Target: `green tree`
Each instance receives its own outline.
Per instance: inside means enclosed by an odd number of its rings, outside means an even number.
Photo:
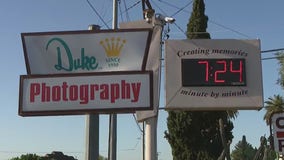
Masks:
[[[271,119],[270,119],[273,114],[277,112],[284,112],[284,97],[278,94],[276,95],[270,96],[266,102],[265,100],[265,105],[264,107],[266,111],[263,118],[268,126],[269,125],[271,124]],[[277,80],[277,84],[279,84],[284,90],[284,52],[282,51],[283,52],[278,52],[275,54],[278,61],[279,66],[278,71],[279,77]],[[276,154],[273,150],[272,151],[270,146],[269,146],[266,152],[268,157],[268,160],[273,160],[273,157],[275,160]],[[269,142],[272,143],[273,143],[272,137],[269,137]]]
[[[284,110],[284,98],[280,95],[273,95],[273,97],[269,97],[267,101],[265,101],[265,105],[264,107],[266,111],[263,118],[266,122],[267,125],[270,125],[271,123],[271,117],[274,113],[279,112],[283,112]],[[270,149],[272,147],[269,147],[268,154],[269,160],[275,158],[276,153]],[[270,138],[269,136],[269,141],[272,145],[273,143],[272,136]]]
[[[167,121],[168,129],[169,132],[165,132],[165,136],[170,144],[172,149],[173,159],[176,160],[184,159],[189,160],[216,160],[221,153],[223,149],[221,139],[219,132],[219,124],[218,122],[221,117],[226,125],[225,130],[228,140],[233,138],[231,131],[234,125],[228,120],[226,111],[220,112],[196,112],[174,111],[170,111]]]
[[[230,120],[230,118],[234,118],[237,114],[237,111],[206,111],[197,111],[193,112],[187,111],[169,111],[167,121],[168,132],[165,132],[165,137],[168,141],[172,149],[173,159],[176,160],[216,160],[222,152],[223,148],[221,138],[219,132],[219,119],[222,119],[225,125],[225,133],[227,140],[232,140],[233,136],[232,134],[233,124]],[[203,0],[195,0],[193,4],[193,11],[190,18],[189,22],[187,26],[187,35],[188,39],[210,39],[210,34],[206,31],[208,18],[205,14],[205,5]]]
[[[284,110],[284,100],[282,96],[278,94],[279,95],[273,95],[273,97],[269,97],[267,101],[265,101],[265,108],[266,112],[264,116],[264,120],[265,120],[267,125],[271,124],[270,123],[270,117],[276,112],[283,112]],[[277,80],[277,84],[279,84],[284,90],[284,52],[278,52],[274,55],[276,55],[278,62],[279,66],[280,66],[278,70],[279,76],[279,77]]]
[[[264,120],[265,120],[267,125],[271,124],[270,123],[270,118],[273,114],[277,112],[281,112],[284,111],[284,100],[282,96],[280,95],[274,95],[273,97],[269,97],[267,101],[265,101],[265,107],[264,107],[266,111],[265,115],[264,116]]]
[[[284,52],[278,52],[274,55],[276,55],[278,62],[278,63],[280,66],[278,71],[279,75],[279,79],[277,80],[277,84],[279,84],[284,90]]]
[[[99,155],[99,160],[106,160],[108,159],[104,157],[100,155]]]
[[[187,25],[187,32],[186,32],[188,40],[189,39],[210,39],[210,34],[205,30],[207,30],[207,26],[208,18],[205,14],[205,5],[203,0],[195,0],[193,6],[193,11],[191,14],[191,16],[188,24]]]
[[[16,157],[9,160],[45,160],[43,158],[35,154],[26,154],[24,155],[19,156],[21,157]]]
[[[274,159],[278,156],[275,155],[277,155],[275,151],[273,150],[272,149],[268,142],[266,137],[262,136],[260,138],[260,145],[254,157],[254,160],[276,160]]]
[[[257,149],[252,147],[253,146],[246,141],[246,137],[244,135],[242,139],[242,140],[238,142],[235,146],[235,148],[232,152],[231,156],[233,160],[252,160],[254,157],[257,151]]]

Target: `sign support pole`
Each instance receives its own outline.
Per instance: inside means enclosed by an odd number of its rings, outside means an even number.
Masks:
[[[145,127],[145,150],[144,156],[145,160],[158,160],[157,147],[157,128],[158,114],[159,110],[157,108],[157,115],[153,117],[146,119],[145,122],[146,126]],[[154,24],[155,24],[154,28],[158,29],[158,27],[162,27],[159,29],[161,29],[160,42],[160,53],[159,57],[161,60],[162,56],[162,45],[161,47],[163,29],[165,22],[160,18],[155,18],[154,16]],[[161,76],[161,70],[159,72],[160,75],[158,76]],[[161,65],[160,68],[161,69]]]
[[[98,160],[99,158],[99,114],[90,114],[86,116],[86,146],[85,159],[88,160]],[[88,31],[89,30],[100,30],[100,26],[96,25],[89,25]]]
[[[109,160],[116,160],[117,154],[116,155],[117,151],[117,114],[110,114],[109,121],[109,147],[108,156]],[[118,7],[117,0],[113,0],[113,16],[112,27],[113,29],[117,29],[118,27],[117,23],[118,19],[117,13]]]
[[[97,160],[99,157],[99,115],[97,114],[90,114],[86,116],[86,148],[85,159],[88,160]]]
[[[146,120],[146,124],[145,141],[145,160],[156,160],[158,159],[157,154],[157,117],[153,117]]]

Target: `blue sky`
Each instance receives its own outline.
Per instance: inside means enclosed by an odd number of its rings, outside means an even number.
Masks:
[[[24,58],[20,33],[29,32],[61,31],[76,30],[86,30],[89,24],[99,24],[104,29],[108,29],[95,13],[85,0],[50,0],[46,1],[26,0],[2,0],[0,7],[0,51],[1,55],[0,66],[2,73],[0,86],[1,90],[0,95],[1,102],[0,121],[0,159],[5,160],[26,153],[35,153],[42,155],[57,150],[62,151],[66,154],[74,156],[80,159],[84,159],[85,137],[85,116],[27,117],[18,117],[19,76],[26,73]],[[271,1],[245,0],[234,1],[222,0],[206,0],[206,13],[209,17],[208,28],[212,39],[261,39],[261,50],[266,50],[278,48],[284,48],[283,40],[284,28],[283,11],[284,1],[280,0]],[[136,124],[132,114],[118,115],[118,148],[117,159],[131,160],[136,159],[142,159],[141,146],[141,133]],[[247,141],[258,148],[260,136],[269,134],[269,129],[263,121],[264,110],[259,111],[240,111],[238,116],[234,123],[235,127],[233,131],[235,137],[232,144],[231,149],[241,139],[242,135],[246,135]],[[179,9],[192,1],[175,0],[175,2],[168,0],[152,1],[152,5],[156,12],[176,17],[176,25],[170,25],[170,39],[182,39],[186,37],[178,27],[185,31],[192,8],[191,4],[182,11],[175,14]],[[275,94],[282,94],[283,90],[275,83],[278,77],[278,66],[276,60],[262,60],[264,100]],[[159,114],[158,129],[158,144],[159,160],[172,160],[170,147],[164,137],[167,113],[161,109]],[[138,20],[142,18],[141,4],[135,5],[138,0],[121,0],[120,10],[124,13],[119,15],[119,21]],[[112,0],[90,0],[106,23],[111,27],[112,8]],[[108,115],[100,115],[100,154],[106,156],[108,146]],[[273,53],[263,53],[262,58],[274,56]],[[125,11],[124,1],[127,3],[125,8],[129,8],[128,17]],[[163,89],[160,107],[163,107]]]

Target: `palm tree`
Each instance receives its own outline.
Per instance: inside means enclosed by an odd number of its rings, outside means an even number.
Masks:
[[[228,117],[228,118],[232,119],[236,119],[239,113],[238,110],[226,110]]]
[[[273,97],[269,97],[267,101],[265,101],[265,106],[266,112],[264,116],[264,120],[265,120],[267,125],[271,124],[270,123],[270,119],[273,114],[277,112],[281,112],[284,111],[284,99],[281,95],[277,94],[279,95],[274,95]]]
[[[282,50],[281,52],[277,52],[275,55],[278,61],[278,63],[280,66],[278,71],[279,75],[279,77],[277,81],[277,85],[278,83],[282,88],[283,90],[284,88],[284,53]]]

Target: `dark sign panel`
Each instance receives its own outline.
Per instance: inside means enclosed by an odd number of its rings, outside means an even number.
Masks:
[[[186,87],[191,86],[246,86],[246,76],[245,59],[182,59],[182,86]]]

